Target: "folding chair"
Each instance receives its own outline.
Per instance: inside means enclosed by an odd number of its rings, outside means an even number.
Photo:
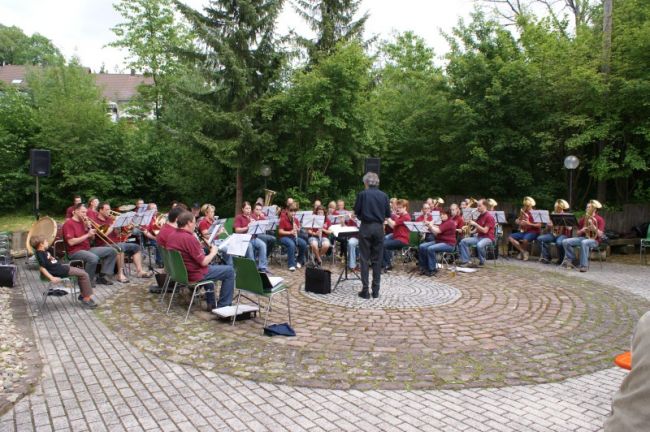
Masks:
[[[43,307],[49,296],[50,291],[56,288],[56,286],[52,280],[55,276],[50,275],[45,268],[43,264],[38,258],[38,255],[35,255],[37,262],[39,266],[39,270],[40,280],[47,283],[46,288],[42,294],[43,296],[43,301],[40,306]],[[69,283],[72,288],[72,294],[70,298],[72,303],[74,304],[77,297],[77,291],[76,286],[77,278],[74,276],[69,276],[67,277],[62,277],[60,278],[64,286]],[[75,261],[81,262],[79,259]]]
[[[236,282],[235,287],[238,291],[235,313],[232,324],[234,326],[238,307],[239,307],[242,291],[253,294],[258,297],[268,298],[268,302],[265,313],[264,327],[266,327],[268,320],[268,315],[271,308],[272,300],[274,296],[282,292],[286,292],[289,324],[291,325],[290,296],[288,288],[284,283],[275,286],[269,291],[264,291],[262,280],[256,266],[255,262],[247,258],[233,257],[236,276]]]
[[[170,277],[174,282],[174,286],[167,311],[169,314],[174,295],[179,286],[183,286],[187,287],[193,291],[189,306],[186,314],[185,321],[186,323],[195,297],[201,296],[197,292],[199,287],[205,286],[210,284],[214,284],[214,282],[210,280],[204,280],[193,283],[189,282],[187,270],[184,263],[180,252],[171,249],[168,253],[168,260],[171,272]]]

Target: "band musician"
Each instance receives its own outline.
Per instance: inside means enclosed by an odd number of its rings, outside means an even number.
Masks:
[[[579,268],[580,272],[586,272],[589,264],[589,256],[591,249],[596,248],[604,236],[605,226],[605,221],[597,212],[602,208],[602,204],[596,200],[590,200],[586,208],[586,213],[578,222],[578,229],[576,237],[564,239],[562,243],[565,254],[564,260],[562,266],[572,267],[572,263],[575,257],[573,247],[578,246],[581,248]]]
[[[571,237],[572,231],[572,227],[558,226],[554,226],[552,222],[546,225],[550,232],[540,235],[537,239],[541,246],[541,255],[540,262],[548,265],[551,261],[550,244],[555,243],[557,247],[558,259],[557,264],[561,264],[564,259],[564,252],[563,243],[564,239]],[[553,212],[550,214],[561,214],[567,212],[569,209],[569,203],[563,199],[559,199],[555,202]]]
[[[536,204],[534,198],[526,196],[523,200],[523,206],[518,217],[515,222],[520,228],[518,232],[513,232],[508,238],[509,243],[519,252],[518,259],[526,261],[529,259],[529,250],[528,252],[529,243],[535,240],[541,232],[541,223],[535,223],[531,212]]]
[[[268,256],[266,243],[256,235],[253,235],[246,252],[246,257],[255,261],[255,256],[257,253],[258,270],[269,274],[267,258]],[[247,233],[249,224],[254,221],[252,214],[252,210],[251,205],[248,201],[244,201],[241,208],[241,213],[235,217],[233,228],[236,233],[243,234]]]
[[[295,216],[297,209],[296,204],[292,204],[281,213],[279,222],[278,233],[281,244],[287,248],[288,266],[290,271],[293,271],[304,266],[307,246],[307,242],[299,236],[300,224]],[[298,255],[296,261],[296,248]]]
[[[430,276],[434,275],[438,272],[436,257],[436,253],[441,252],[452,252],[456,244],[456,222],[449,217],[449,210],[445,209],[440,209],[440,217],[442,222],[440,225],[436,225],[431,221],[426,222],[428,229],[436,236],[434,240],[420,244],[419,249],[419,258],[420,274]]]
[[[488,212],[487,207],[488,204],[486,199],[481,199],[477,202],[478,206],[479,216],[476,221],[472,220],[468,222],[471,227],[476,229],[478,235],[462,239],[459,245],[459,250],[461,258],[460,266],[466,267],[471,266],[470,261],[470,246],[476,246],[480,266],[485,264],[487,247],[495,242],[495,227],[496,223],[494,217]]]
[[[409,245],[410,232],[404,223],[411,220],[410,214],[408,212],[408,201],[404,199],[398,199],[395,206],[395,216],[387,219],[386,223],[393,231],[392,238],[385,238],[384,242],[383,261],[383,265],[384,271],[388,271],[392,269],[391,260],[393,250],[398,250]]]

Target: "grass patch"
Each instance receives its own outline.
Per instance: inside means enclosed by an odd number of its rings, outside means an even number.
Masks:
[[[25,230],[23,231],[28,231],[35,220],[34,215],[25,213],[24,214],[4,214],[0,215],[0,231],[7,231],[11,232]]]

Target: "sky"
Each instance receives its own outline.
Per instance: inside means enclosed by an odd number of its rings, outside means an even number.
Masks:
[[[61,51],[67,59],[74,55],[80,58],[82,65],[89,67],[97,73],[104,63],[108,72],[123,72],[126,68],[124,64],[125,55],[123,51],[105,46],[116,39],[110,28],[123,21],[120,15],[113,9],[111,0],[67,0],[63,1],[41,0],[0,0],[0,24],[20,27],[28,36],[36,32],[50,39]],[[460,18],[468,19],[475,5],[474,0],[363,0],[359,12],[369,12],[369,18],[366,24],[366,37],[377,34],[380,40],[387,39],[395,32],[412,31],[425,39],[429,46],[433,47],[437,57],[442,57],[449,48],[440,31],[450,32]],[[291,27],[301,34],[308,34],[308,27],[295,13],[287,1],[278,22],[278,33],[285,34]],[[208,3],[207,0],[186,0],[185,3],[197,9]]]

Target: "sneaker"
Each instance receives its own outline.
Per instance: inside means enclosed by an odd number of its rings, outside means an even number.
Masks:
[[[289,271],[293,272],[297,269],[296,268],[295,266],[291,266],[290,268],[289,266]]]
[[[587,272],[587,267],[580,267],[579,271],[582,272]]]
[[[522,254],[524,253],[520,252],[519,253],[516,258],[520,260],[523,260],[524,255]]]
[[[104,275],[101,275],[97,277],[96,282],[97,284],[104,285],[113,285],[113,282],[107,279]]]
[[[523,258],[522,256],[523,261],[528,261],[529,259],[529,253],[528,251],[524,251],[523,254]]]
[[[302,264],[301,263],[297,263],[296,266],[296,268],[300,269],[302,266]]]
[[[540,258],[539,262],[543,264],[550,264],[550,260],[547,259],[542,257],[543,258]]]
[[[97,303],[91,298],[92,299],[86,300],[81,299],[81,305],[83,308],[90,309],[94,309],[98,307]]]
[[[433,271],[428,271],[424,274],[426,274],[426,276],[431,277],[435,277],[438,271],[439,270],[431,270]]]

